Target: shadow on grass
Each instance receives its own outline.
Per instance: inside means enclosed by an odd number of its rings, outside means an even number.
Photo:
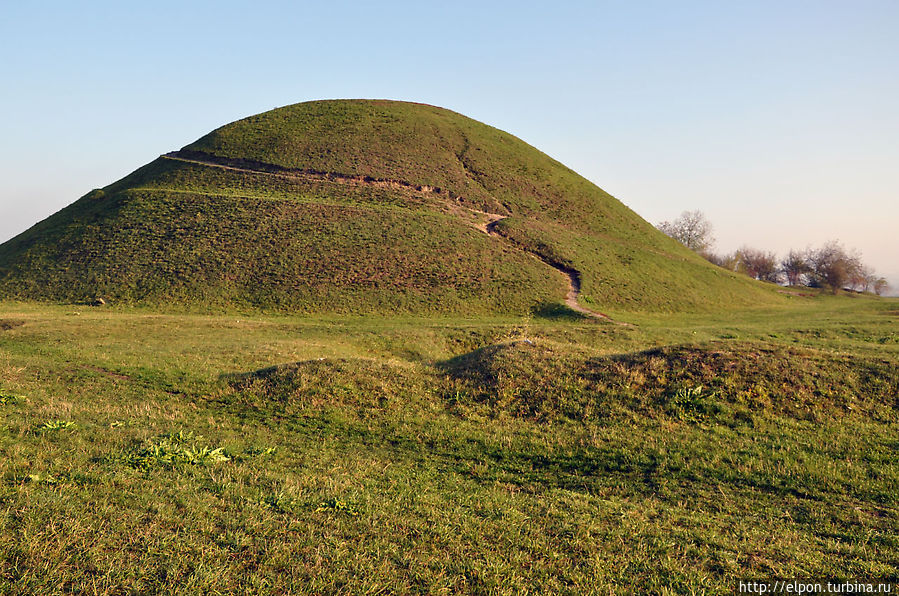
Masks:
[[[556,322],[581,322],[593,320],[594,319],[572,309],[566,305],[558,303],[543,303],[531,309],[532,315],[538,318]]]

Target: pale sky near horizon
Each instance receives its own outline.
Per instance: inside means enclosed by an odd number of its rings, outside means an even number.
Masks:
[[[514,134],[595,182],[653,224],[688,210],[701,209],[714,224],[719,253],[747,245],[780,253],[838,238],[899,288],[899,3],[894,0],[721,2],[717,1],[645,2],[372,2],[158,2],[152,3],[84,2],[4,3],[0,15],[0,242],[7,240],[95,188],[109,184],[165,152],[180,148],[222,124],[278,106],[315,99],[367,97],[417,101],[446,107]]]

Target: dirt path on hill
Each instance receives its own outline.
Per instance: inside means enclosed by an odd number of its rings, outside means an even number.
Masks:
[[[366,176],[355,176],[310,170],[292,169],[250,160],[222,158],[199,152],[172,152],[160,158],[239,172],[274,176],[289,179],[316,181],[326,181],[344,184],[373,186],[401,190],[409,190],[421,193],[445,195],[452,199],[461,199],[453,194],[440,188],[426,185],[415,185],[405,181],[386,179],[376,179]],[[617,325],[630,326],[630,324],[616,321],[606,314],[585,308],[578,303],[581,284],[581,273],[575,269],[549,259],[531,250],[496,230],[497,224],[509,216],[477,210],[455,203],[450,210],[458,212],[462,210],[481,216],[482,222],[467,222],[489,236],[501,239],[563,274],[568,279],[568,289],[564,303],[571,309],[586,316],[608,321]]]
[[[497,224],[507,217],[497,214],[486,214],[492,219],[482,227],[484,232],[491,236],[500,238],[544,263],[565,275],[568,281],[568,289],[564,303],[571,309],[584,315],[608,321],[619,325],[630,326],[630,324],[613,320],[609,315],[581,306],[578,301],[581,284],[581,273],[575,269],[549,259],[524,247],[496,230]]]
[[[323,181],[342,184],[411,191],[429,195],[439,195],[456,199],[460,198],[442,188],[428,185],[416,185],[405,181],[393,179],[378,179],[368,176],[349,175],[308,169],[289,168],[252,160],[224,158],[207,154],[197,151],[177,151],[159,156],[163,159],[183,162],[191,164],[245,173],[273,176],[285,179],[319,182]]]

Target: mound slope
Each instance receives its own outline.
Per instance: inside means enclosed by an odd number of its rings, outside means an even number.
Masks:
[[[878,357],[851,356],[801,347],[786,347],[764,342],[711,342],[707,344],[669,346],[638,352],[599,357],[577,352],[571,346],[521,342],[491,345],[438,364],[438,368],[452,384],[452,398],[461,407],[480,407],[492,416],[505,415],[547,419],[566,418],[584,420],[623,408],[656,415],[662,412],[693,421],[720,415],[719,421],[726,421],[729,416],[769,411],[809,420],[830,410],[843,414],[852,411],[886,419],[898,405],[899,373],[892,361]]]
[[[616,199],[556,161],[509,134],[447,110],[426,105],[374,100],[338,100],[303,103],[274,110],[225,125],[178,151],[163,156],[112,185],[94,191],[0,247],[0,293],[8,297],[71,301],[97,298],[130,303],[243,306],[294,311],[361,312],[523,312],[562,301],[576,284],[578,303],[592,310],[703,310],[778,301],[778,296],[754,283],[717,269],[659,232]]]

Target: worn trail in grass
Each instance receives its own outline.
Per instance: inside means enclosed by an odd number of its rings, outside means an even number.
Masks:
[[[478,210],[464,206],[464,197],[455,196],[452,192],[435,187],[416,185],[407,181],[375,179],[368,176],[350,176],[340,173],[293,169],[249,160],[220,158],[198,151],[180,151],[164,155],[160,158],[181,162],[239,172],[301,180],[382,188],[399,189],[429,195],[447,194],[450,201],[455,201],[459,203],[454,210],[464,210],[487,218],[486,222],[473,221],[471,225],[493,237],[502,239],[508,242],[515,248],[526,252],[564,275],[568,283],[568,289],[564,301],[566,305],[578,313],[612,321],[608,315],[585,307],[579,304],[578,299],[581,283],[581,272],[531,250],[527,246],[515,242],[497,231],[497,225],[507,216]]]

